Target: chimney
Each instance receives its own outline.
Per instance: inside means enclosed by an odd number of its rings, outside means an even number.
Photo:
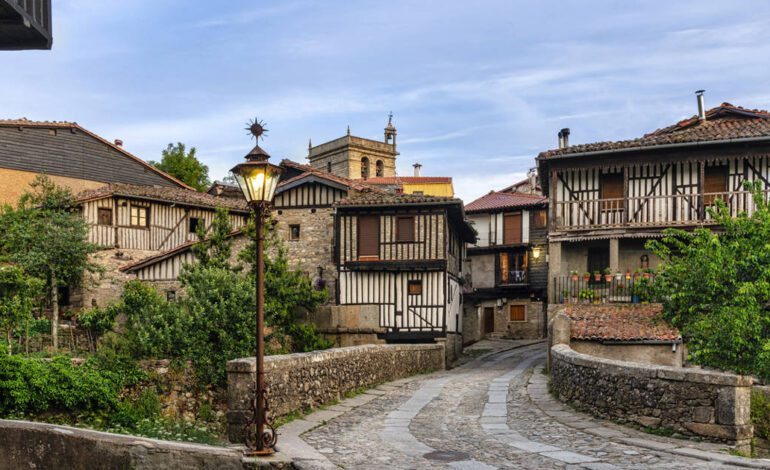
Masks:
[[[705,90],[697,90],[695,93],[697,97],[698,111],[698,116],[701,121],[706,121],[704,96]]]
[[[568,128],[564,128],[559,131],[558,135],[559,139],[559,148],[561,149],[565,148],[569,146],[569,141],[570,129]]]
[[[120,139],[115,139],[114,142],[115,145],[119,147],[122,147],[123,145],[123,141]]]
[[[418,163],[414,163],[416,164],[413,164],[414,170],[414,176],[416,177],[420,177],[421,175],[421,169],[422,165]]]

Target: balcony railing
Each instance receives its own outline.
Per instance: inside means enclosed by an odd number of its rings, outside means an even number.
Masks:
[[[712,223],[711,218],[706,208],[714,205],[716,200],[723,200],[734,217],[742,212],[751,213],[754,209],[753,194],[748,191],[734,191],[734,192],[694,194],[660,195],[641,197],[561,201],[555,202],[555,227],[561,230],[582,230],[600,228],[631,227],[658,227]],[[766,201],[770,191],[763,192]]]
[[[582,275],[576,277],[572,276],[557,276],[552,280],[551,302],[564,304],[573,303],[639,303],[653,300],[651,288],[655,275],[651,273],[634,273],[632,274],[610,275],[610,277],[602,275],[597,279],[594,274],[587,278]]]
[[[523,285],[528,283],[528,278],[526,270],[509,270],[506,272],[501,272],[498,281],[498,285],[501,286]]]

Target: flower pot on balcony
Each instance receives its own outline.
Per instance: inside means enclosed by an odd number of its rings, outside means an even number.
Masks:
[[[594,276],[594,281],[597,282],[601,282],[601,274],[597,273],[595,273]]]
[[[583,281],[585,282],[589,282],[590,280],[590,273],[587,272],[583,274]]]
[[[612,274],[605,274],[605,282],[608,283],[612,282],[613,276]]]
[[[640,296],[636,295],[632,295],[631,298],[631,302],[634,304],[639,304],[640,302]]]
[[[571,276],[571,281],[573,282],[577,282],[579,278],[579,276],[575,274]]]

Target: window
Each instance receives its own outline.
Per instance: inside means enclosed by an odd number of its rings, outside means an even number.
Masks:
[[[542,229],[547,227],[547,210],[543,209],[534,211],[533,216],[533,228]]]
[[[70,290],[69,286],[58,286],[57,289],[57,298],[59,307],[64,307],[69,306],[70,302]]]
[[[327,172],[330,173],[332,172],[332,164],[331,162],[327,162]]]
[[[709,205],[713,205],[717,199],[722,199],[724,198],[723,194],[727,192],[727,179],[728,175],[727,166],[723,165],[707,167],[704,170],[704,183],[703,187],[704,197],[704,204]]]
[[[420,280],[409,280],[408,283],[408,294],[411,295],[422,295],[422,281]]]
[[[402,217],[397,217],[396,234],[396,240],[399,242],[415,242],[415,218],[412,216],[404,216]]]
[[[510,314],[509,319],[511,322],[521,322],[526,321],[526,309],[524,305],[509,305]]]
[[[528,261],[527,252],[503,252],[499,254],[499,284],[522,284],[527,282],[527,265]]]
[[[621,210],[625,208],[624,191],[624,182],[622,173],[616,173],[614,174],[602,174],[600,180],[600,199],[602,199],[600,207],[602,211],[606,211]],[[611,199],[608,201],[605,199]]]
[[[514,214],[504,214],[504,224],[503,243],[507,245],[510,244],[518,244],[522,243],[522,213],[516,213]]]
[[[588,248],[587,267],[587,271],[592,274],[597,271],[601,273],[608,267],[610,266],[609,253],[609,248]]]
[[[382,161],[377,159],[376,164],[376,177],[380,177],[384,176],[384,166]]]
[[[130,225],[132,226],[147,227],[149,220],[149,208],[145,207],[131,206],[130,211]]]
[[[172,290],[168,290],[166,293],[166,300],[170,302],[172,302],[176,300],[176,291]]]
[[[196,233],[198,227],[200,223],[200,219],[195,217],[190,217],[189,220],[189,233]]]
[[[98,208],[97,221],[98,225],[112,225],[112,209],[108,208]]]
[[[369,167],[369,161],[368,157],[363,157],[361,160],[361,178],[366,179],[368,179],[370,174]]]
[[[358,235],[358,254],[359,258],[379,258],[379,244],[380,240],[379,233],[379,216],[373,215],[358,216]]]
[[[289,239],[292,241],[296,241],[300,239],[300,225],[298,224],[291,224],[293,225],[289,225]]]

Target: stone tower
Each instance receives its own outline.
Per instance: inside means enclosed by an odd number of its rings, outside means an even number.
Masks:
[[[385,138],[384,142],[359,137],[351,136],[349,126],[346,136],[315,146],[309,143],[308,154],[309,165],[314,168],[329,172],[336,175],[352,179],[365,179],[377,177],[395,177],[397,151],[396,150],[396,130],[392,123],[392,112],[385,130]]]

